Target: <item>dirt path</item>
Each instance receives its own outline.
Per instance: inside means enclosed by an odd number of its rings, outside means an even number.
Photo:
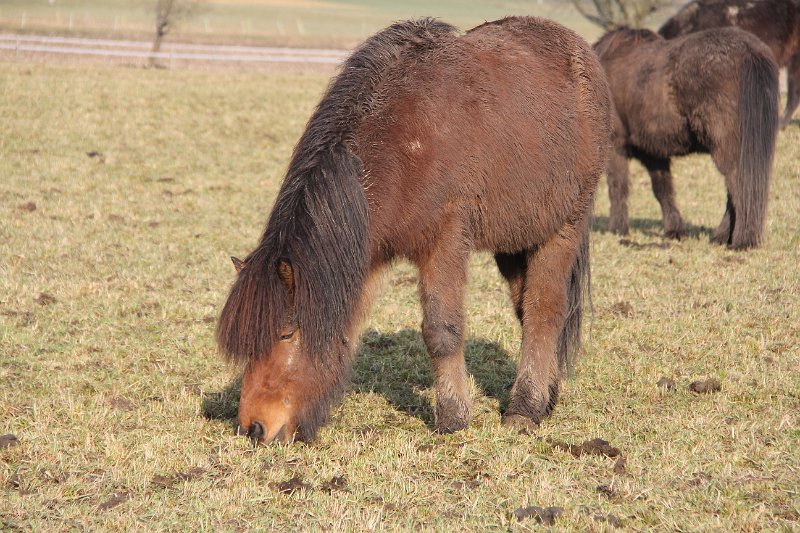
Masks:
[[[292,48],[184,43],[165,43],[160,52],[153,55],[150,51],[151,43],[144,41],[118,40],[34,35],[0,34],[0,50],[6,58],[10,55],[18,59],[25,59],[32,55],[56,57],[63,56],[78,56],[110,59],[115,60],[123,59],[145,61],[154,55],[162,65],[169,66],[183,65],[187,62],[230,64],[272,64],[279,63],[339,65],[350,52],[346,50]]]

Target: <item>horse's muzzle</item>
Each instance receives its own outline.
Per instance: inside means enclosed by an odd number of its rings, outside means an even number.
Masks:
[[[246,436],[251,439],[254,445],[256,445],[264,438],[265,434],[265,430],[262,424],[256,421],[251,424],[247,431]]]
[[[286,433],[286,425],[281,426],[279,430],[272,435],[268,436],[263,424],[255,420],[249,427],[245,433],[243,432],[243,428],[239,425],[239,434],[243,433],[251,440],[254,446],[261,444],[269,444],[273,442],[287,442]]]

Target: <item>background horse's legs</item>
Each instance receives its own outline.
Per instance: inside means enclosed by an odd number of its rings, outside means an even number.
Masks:
[[[787,67],[787,101],[785,111],[780,126],[783,129],[790,124],[792,117],[800,102],[800,48],[791,59]]]
[[[423,312],[422,334],[434,366],[436,397],[435,417],[436,429],[441,432],[452,432],[468,427],[471,411],[471,406],[464,355],[464,342],[463,338],[464,322],[463,303],[467,274],[467,265],[469,250],[460,231],[454,231],[447,234],[443,234],[431,253],[420,265],[420,294]]]
[[[680,213],[676,205],[672,174],[670,168],[670,162],[669,158],[643,157],[641,161],[649,173],[654,194],[659,202],[661,208],[665,236],[668,238],[681,239],[685,234],[684,224]]]
[[[735,214],[734,205],[730,193],[728,193],[727,196],[726,210],[719,225],[716,230],[715,230],[711,240],[718,244],[726,245],[730,244],[730,240],[735,219]]]
[[[565,225],[561,230],[536,249],[528,252],[527,265],[524,281],[524,292],[522,300],[522,351],[515,382],[511,390],[509,404],[503,416],[503,424],[528,426],[540,423],[552,410],[557,400],[561,375],[557,355],[558,340],[564,326],[568,305],[567,286],[582,238],[581,232],[572,225]]]
[[[525,282],[525,277],[527,266],[527,253],[523,252],[517,254],[495,253],[495,259],[500,272],[509,284],[511,298],[517,318],[522,322],[523,318],[523,302]]]
[[[607,178],[610,202],[610,211],[608,223],[608,230],[619,235],[627,235],[629,231],[628,216],[628,205],[627,203],[629,191],[628,162],[624,147],[610,150],[609,160],[607,170]]]
[[[736,145],[733,140],[726,139],[726,142],[719,143],[720,148],[711,153],[712,159],[720,172],[724,177],[727,193],[726,209],[720,223],[714,232],[711,241],[718,244],[725,245],[731,245],[733,230],[736,222],[737,206],[741,200],[735,196],[739,188],[735,186],[737,170],[737,162],[738,152],[735,151]]]

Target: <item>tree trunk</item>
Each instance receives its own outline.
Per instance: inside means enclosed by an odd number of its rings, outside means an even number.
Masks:
[[[159,65],[157,55],[160,50],[163,39],[174,22],[174,17],[179,14],[180,9],[176,9],[176,0],[158,0],[155,7],[156,23],[156,32],[150,56],[149,64],[152,68]]]
[[[151,50],[151,55],[149,59],[149,66],[154,67],[158,65],[158,60],[157,55],[160,50],[163,39],[166,33],[166,25],[158,24],[156,33]]]

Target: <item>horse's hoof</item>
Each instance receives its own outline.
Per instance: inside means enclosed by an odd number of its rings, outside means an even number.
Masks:
[[[442,419],[442,416],[438,416],[435,425],[435,432],[442,434],[450,434],[467,428],[469,424],[469,419],[466,420],[458,418],[448,418]]]
[[[539,426],[539,424],[531,418],[516,414],[511,414],[509,415],[503,415],[501,421],[502,425],[512,429],[516,429],[521,434],[531,435],[536,433]]]
[[[621,227],[617,225],[609,225],[608,230],[611,233],[620,236],[624,236],[628,235],[629,231],[630,230],[626,227]]]
[[[686,234],[685,231],[681,230],[673,230],[669,231],[665,231],[665,236],[666,238],[675,240],[679,241],[685,238]]]
[[[712,243],[720,245],[727,245],[728,243],[728,235],[716,234],[714,234],[710,239]]]
[[[755,248],[758,246],[758,243],[748,242],[744,242],[740,243],[732,243],[727,246],[727,248],[733,251],[743,251]]]
[[[440,398],[437,402],[435,413],[435,428],[438,433],[447,434],[462,430],[468,427],[471,416],[471,412],[470,405],[463,402],[455,398],[444,400]]]

